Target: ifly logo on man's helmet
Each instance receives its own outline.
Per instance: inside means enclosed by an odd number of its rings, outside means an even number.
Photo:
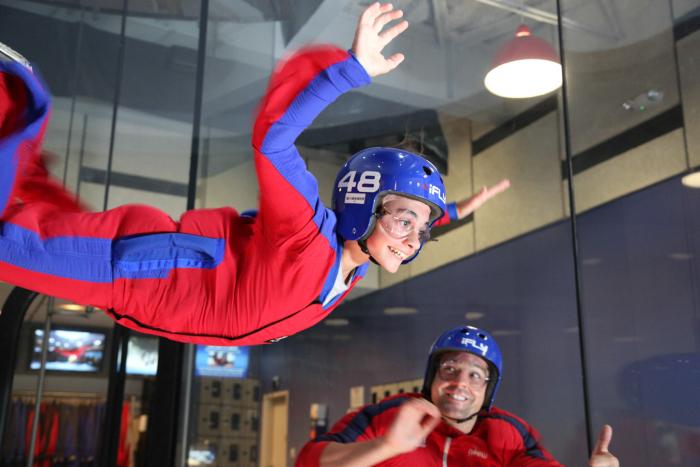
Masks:
[[[375,218],[373,214],[379,209],[383,197],[388,194],[395,194],[418,200],[427,204],[431,210],[429,226],[442,216],[446,210],[446,202],[445,187],[438,170],[433,164],[417,154],[393,148],[374,147],[363,150],[352,156],[340,170],[335,181],[332,204],[338,220],[337,231],[345,240],[359,240],[367,238],[374,228]]]
[[[475,339],[467,337],[463,337],[459,343],[466,348],[471,347],[474,351],[474,353],[483,357],[487,354],[489,346],[483,342],[479,342]]]

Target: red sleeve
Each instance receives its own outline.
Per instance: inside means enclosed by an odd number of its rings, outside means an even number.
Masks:
[[[494,407],[488,414],[481,419],[476,429],[481,432],[479,436],[486,440],[492,451],[503,453],[502,463],[515,467],[563,467],[542,445],[540,435],[535,429],[522,419],[508,412]]]
[[[295,465],[299,467],[314,467],[319,465],[322,452],[330,442],[343,443],[351,443],[370,440],[383,435],[396,416],[397,408],[412,396],[408,395],[400,395],[388,398],[377,404],[367,406],[347,414],[338,422],[332,428],[329,432],[307,443],[300,452]]]
[[[36,157],[33,157],[26,161],[26,165],[25,169],[18,178],[15,188],[14,196],[24,203],[36,201],[41,201],[50,204],[60,210],[66,212],[76,212],[88,210],[81,204],[75,195],[65,189],[61,183],[50,175],[46,167],[46,161],[50,162],[53,157],[50,153],[45,152]]]
[[[446,211],[443,216],[434,223],[432,227],[437,227],[446,225],[453,221],[455,221],[459,219],[457,211],[456,202],[451,202],[447,203],[447,207]]]
[[[448,213],[445,213],[440,219],[436,220],[432,227],[438,227],[449,224],[451,220]]]
[[[328,441],[320,442],[310,441],[303,447],[298,456],[295,463],[295,467],[316,467],[320,465],[320,459],[323,451],[329,443]]]
[[[67,211],[79,211],[81,207],[73,195],[66,191],[60,183],[49,176],[44,164],[44,156],[40,152],[42,139],[49,119],[51,106],[49,93],[44,83],[26,67],[16,62],[8,62],[0,61],[0,215],[7,215],[8,208],[19,201],[26,203],[39,199]]]
[[[373,439],[377,436],[376,431],[371,423],[365,426],[368,417],[364,414],[374,406],[367,406],[360,409],[350,412],[334,425],[330,431],[308,442],[300,452],[295,465],[299,467],[314,467],[320,465],[320,459],[323,451],[328,444],[332,442],[355,442]]]
[[[300,133],[309,126],[320,112],[344,93],[356,87],[369,84],[370,79],[365,70],[350,53],[333,46],[315,46],[302,49],[280,65],[271,78],[267,93],[263,99],[254,125],[253,144],[260,195],[260,207],[258,218],[267,237],[283,241],[313,221],[321,228],[325,209],[319,198],[317,182],[311,173],[306,170],[305,164],[294,144]]]

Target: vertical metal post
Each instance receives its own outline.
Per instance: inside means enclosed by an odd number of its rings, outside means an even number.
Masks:
[[[161,338],[159,344],[158,367],[153,397],[148,416],[147,433],[146,465],[176,465],[176,448],[181,409],[180,404],[181,389],[183,373],[183,355],[185,345]]]
[[[176,457],[178,461],[177,466],[187,466],[189,441],[189,429],[191,406],[192,389],[193,381],[195,346],[194,344],[187,344],[185,347],[183,369],[184,386],[182,400],[182,421],[180,425],[180,429],[178,435],[180,442],[178,445],[178,454]]]
[[[80,192],[84,162],[85,149],[87,130],[88,132],[88,118],[87,114],[83,114],[83,124],[81,137],[81,141],[79,153],[78,168],[78,174],[76,186],[75,191],[76,196],[80,199]]]
[[[568,85],[566,75],[566,65],[562,21],[563,21],[561,0],[556,0],[557,20],[560,59],[562,70],[562,108],[564,127],[564,141],[568,186],[568,196],[570,213],[575,286],[576,296],[580,358],[582,371],[581,376],[583,396],[584,413],[587,427],[586,432],[588,452],[592,452],[593,446],[590,405],[590,394],[588,380],[588,371],[584,331],[585,327],[585,317],[583,312],[582,287],[577,221],[575,202],[574,183],[570,127],[568,100]]]
[[[196,72],[191,151],[189,173],[187,202],[186,209],[190,210],[195,208],[197,185],[197,178],[201,148],[201,127],[207,40],[209,0],[201,0],[200,8],[197,68]],[[175,344],[168,342],[168,346],[177,347],[179,357],[179,369],[169,375],[170,377],[179,376],[178,385],[185,383],[179,400],[182,416],[173,435],[180,441],[175,443],[173,459],[180,466],[186,466],[188,455],[190,413],[191,409],[192,383],[194,360],[194,345]],[[159,362],[158,377],[161,378],[161,360],[159,355]],[[161,339],[161,346],[166,342]]]
[[[42,338],[41,355],[40,366],[35,399],[35,405],[32,424],[29,453],[27,460],[27,467],[32,467],[34,462],[34,458],[38,426],[40,419],[40,411],[43,394],[44,385],[46,370],[46,364],[48,353],[49,336],[51,329],[51,322],[53,311],[55,301],[53,297],[49,297],[47,301],[47,309]]]
[[[64,164],[62,181],[64,187],[66,187],[71,149],[71,145],[76,104],[77,98],[76,93],[78,77],[84,27],[84,20],[85,8],[80,8],[80,17],[78,21],[78,36],[76,41],[75,62],[70,82],[69,94],[71,97],[71,104],[69,114],[69,122]]]
[[[126,362],[128,354],[128,342],[130,334],[128,329],[115,324],[112,334],[112,345],[109,357],[109,377],[104,420],[102,426],[100,446],[98,453],[98,465],[105,467],[116,465],[121,423],[121,414],[124,397],[126,374]]]
[[[121,98],[121,89],[123,78],[124,63],[125,57],[126,37],[125,33],[126,27],[126,20],[128,12],[128,0],[123,0],[122,7],[121,29],[119,37],[120,45],[118,53],[118,65],[117,74],[115,82],[115,91],[113,104],[107,165],[106,169],[105,188],[103,203],[103,210],[108,210],[108,202],[111,185],[111,172],[113,164],[115,140],[119,106]]]
[[[690,173],[693,166],[690,159],[690,153],[688,145],[688,129],[686,126],[683,112],[684,98],[683,88],[681,78],[681,73],[678,49],[678,40],[676,36],[675,18],[675,14],[673,6],[673,0],[669,0],[669,12],[672,32],[674,32],[673,37],[673,53],[675,65],[676,86],[679,98],[679,102],[681,109],[681,115],[683,119],[683,136],[686,164],[686,170]]]
[[[26,289],[15,287],[12,291],[0,310],[0,355],[3,355],[0,359],[0,440],[4,439],[4,435],[12,388],[21,328],[26,312],[29,307],[38,294]]]

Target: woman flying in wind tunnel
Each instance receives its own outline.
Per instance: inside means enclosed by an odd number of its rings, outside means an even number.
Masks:
[[[176,222],[157,208],[141,205],[126,205],[102,213],[87,212],[45,171],[39,150],[50,107],[49,96],[37,76],[19,60],[0,61],[0,280],[16,285],[99,308],[125,327],[179,341],[223,345],[248,345],[273,342],[314,325],[328,315],[363,276],[371,259],[391,273],[415,257],[428,237],[431,226],[465,216],[508,186],[507,180],[457,204],[446,205],[444,183],[433,165],[417,154],[392,148],[369,148],[354,155],[342,168],[334,186],[332,209],[325,207],[319,198],[316,180],[307,170],[293,142],[324,108],[345,92],[370,83],[372,77],[388,73],[402,62],[403,54],[383,57],[382,49],[409,26],[404,21],[388,26],[403,14],[388,4],[373,4],[364,11],[358,23],[351,52],[331,46],[315,46],[302,49],[278,66],[260,106],[253,131],[254,158],[260,192],[259,212],[254,216],[242,216],[230,207],[187,211]]]

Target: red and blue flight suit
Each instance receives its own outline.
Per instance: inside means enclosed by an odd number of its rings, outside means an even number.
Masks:
[[[259,110],[253,133],[254,158],[260,193],[259,211],[256,216],[241,215],[231,207],[186,211],[177,222],[158,209],[142,205],[126,205],[101,213],[88,212],[48,174],[41,161],[40,146],[50,110],[49,97],[36,75],[18,62],[0,62],[0,280],[43,293],[103,309],[122,326],[178,341],[218,345],[252,345],[275,341],[308,328],[325,318],[364,275],[367,265],[356,268],[345,293],[329,298],[339,271],[343,240],[336,230],[336,214],[321,203],[315,178],[308,171],[293,142],[324,108],[345,92],[370,83],[370,77],[351,53],[331,46],[317,46],[301,50],[276,69]],[[447,210],[456,219],[456,208],[452,203]],[[450,222],[447,213],[438,223]]]
[[[562,467],[541,445],[538,433],[523,420],[501,409],[492,407],[480,414],[471,432],[466,434],[442,420],[427,437],[424,445],[408,453],[395,456],[376,465],[383,467],[399,466],[408,467],[482,466],[487,467],[507,466],[518,467]],[[315,467],[319,465],[321,456],[328,443],[352,443],[376,439],[385,435],[397,416],[400,406],[410,398],[420,398],[421,394],[402,394],[385,399],[378,404],[370,405],[346,415],[328,432],[305,445],[298,457],[295,465],[299,467]]]

